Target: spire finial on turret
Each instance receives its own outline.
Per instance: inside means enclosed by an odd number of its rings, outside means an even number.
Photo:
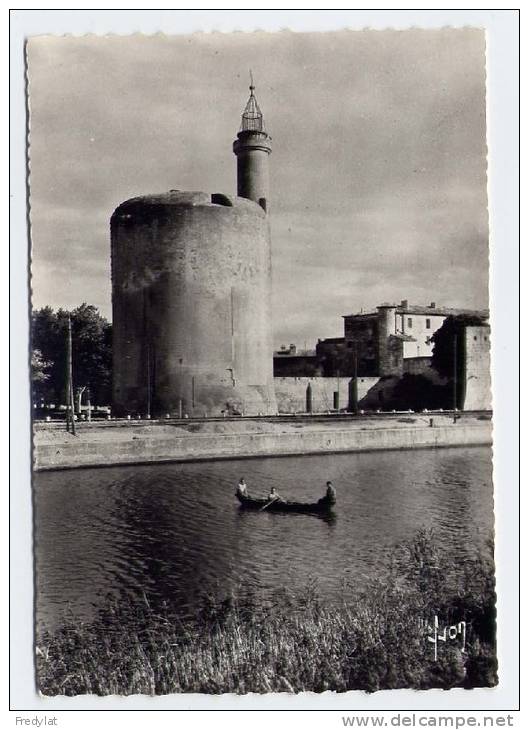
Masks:
[[[252,72],[250,68],[250,84],[249,88],[250,92],[250,96],[242,115],[242,119],[240,131],[253,131],[266,133],[263,116],[254,94],[255,87]]]

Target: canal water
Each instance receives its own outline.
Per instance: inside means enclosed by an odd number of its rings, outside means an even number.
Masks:
[[[493,532],[493,507],[491,449],[485,447],[422,450],[222,461],[44,472],[34,475],[37,622],[51,629],[59,627],[65,615],[87,619],[112,596],[133,600],[166,601],[186,615],[195,611],[202,594],[209,591],[222,595],[241,585],[266,592],[282,587],[300,588],[315,580],[322,596],[331,601],[337,597],[344,578],[358,587],[379,573],[388,551],[396,542],[411,537],[420,527],[433,528],[448,558],[458,566],[477,551],[482,551]],[[339,497],[334,520],[311,515],[241,512],[234,496],[235,486],[243,475],[253,496],[267,496],[272,485],[284,498],[311,502],[323,495],[326,480],[332,479]]]

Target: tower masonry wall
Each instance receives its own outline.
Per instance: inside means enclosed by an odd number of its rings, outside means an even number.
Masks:
[[[267,160],[263,158],[262,152],[252,150],[238,157],[238,195],[245,198],[252,200],[262,205],[260,201],[268,201],[268,190],[269,186],[268,175],[268,165]]]
[[[492,406],[491,377],[490,368],[490,326],[467,326],[465,330],[465,395],[463,407],[466,410],[490,410]]]
[[[267,209],[269,194],[269,162],[268,157],[271,151],[270,138],[266,133],[253,131],[239,132],[237,140],[233,143],[233,150],[237,157],[237,190],[238,196],[249,199],[257,203],[265,210]]]
[[[394,336],[395,318],[396,307],[386,306],[382,305],[377,308],[378,316],[378,344],[379,366],[379,374],[384,376],[393,375],[401,375],[403,370],[403,353],[402,342]]]
[[[119,206],[111,219],[114,353],[113,403],[115,413],[216,415],[224,411],[251,414],[276,412],[272,366],[272,344],[270,319],[271,267],[269,226],[265,213],[254,202],[236,197],[172,191],[166,194],[132,199]]]

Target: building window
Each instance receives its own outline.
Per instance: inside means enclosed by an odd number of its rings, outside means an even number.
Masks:
[[[410,317],[407,319],[407,323],[408,329],[411,329],[412,327],[412,318]]]
[[[428,317],[426,320],[426,329],[430,329],[431,327],[431,321]]]

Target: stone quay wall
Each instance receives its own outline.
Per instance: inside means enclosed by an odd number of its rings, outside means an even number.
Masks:
[[[202,460],[331,453],[458,446],[487,445],[492,443],[492,421],[475,418],[462,418],[454,424],[449,416],[432,416],[422,415],[416,418],[370,420],[361,418],[341,423],[324,424],[317,422],[311,423],[239,421],[223,424],[204,423],[203,428],[197,431],[159,423],[105,429],[96,425],[86,430],[78,429],[78,435],[74,437],[62,430],[39,427],[35,430],[34,447],[34,468],[38,470],[148,463],[198,461]]]

